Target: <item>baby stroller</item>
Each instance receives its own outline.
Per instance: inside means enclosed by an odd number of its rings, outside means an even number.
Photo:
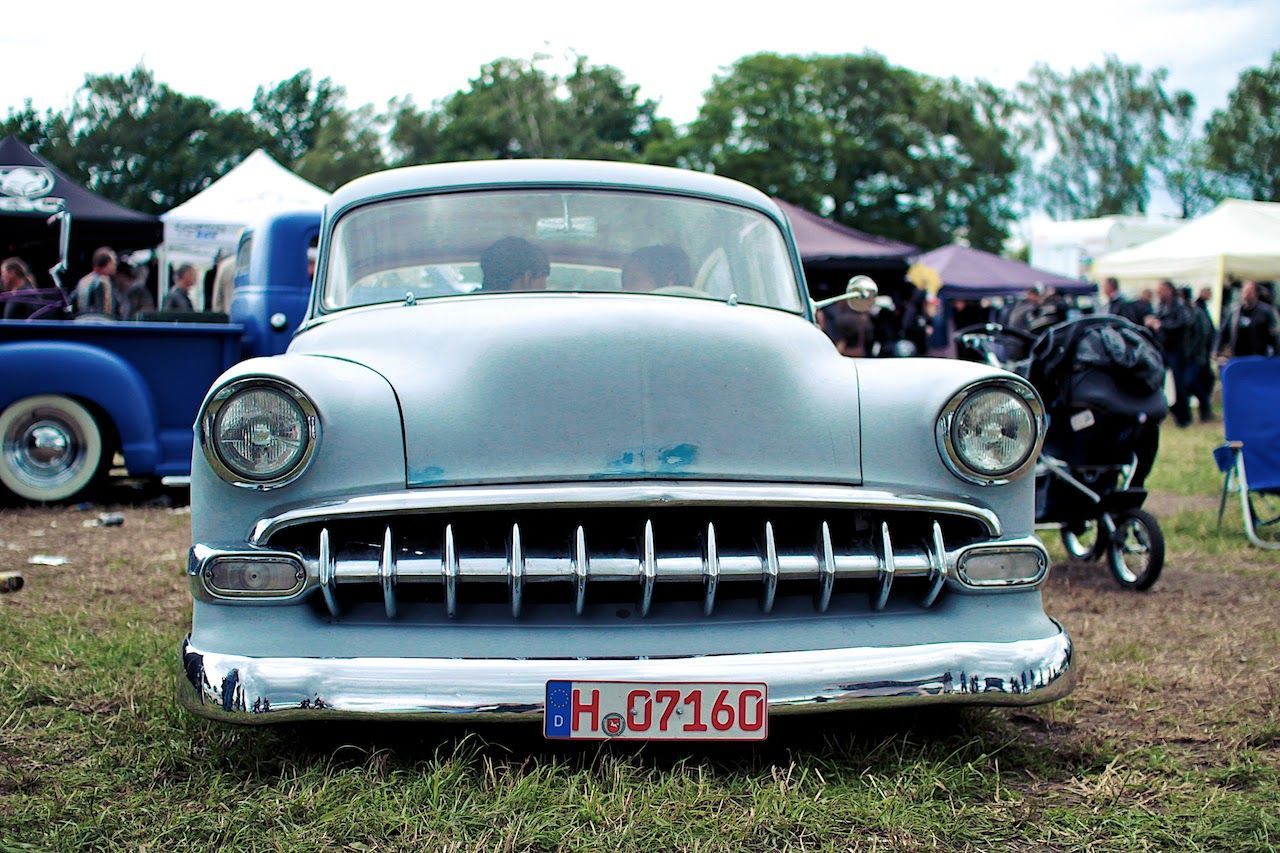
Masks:
[[[1048,421],[1047,436],[1036,467],[1036,523],[1059,526],[1065,549],[1073,560],[1090,561],[1105,558],[1115,579],[1124,587],[1145,591],[1157,581],[1164,563],[1164,538],[1157,519],[1142,508],[1147,492],[1142,486],[1157,453],[1160,423],[1168,411],[1163,392],[1164,366],[1159,349],[1147,330],[1113,314],[1087,317],[1052,326],[1029,344],[1028,335],[990,326],[960,330],[962,356],[1007,367],[1029,379],[1044,399]],[[1026,355],[1001,362],[997,354]]]

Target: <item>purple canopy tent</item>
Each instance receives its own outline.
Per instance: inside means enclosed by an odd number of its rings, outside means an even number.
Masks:
[[[843,293],[849,277],[860,274],[870,275],[880,287],[880,292],[892,295],[900,293],[906,288],[905,276],[909,259],[920,252],[918,247],[865,233],[810,212],[780,199],[773,199],[789,218],[802,261],[811,296],[818,300]]]
[[[916,266],[929,268],[941,284],[938,296],[945,300],[1008,296],[1018,296],[1037,285],[1053,289],[1062,294],[1086,295],[1095,293],[1097,288],[1093,283],[1065,277],[983,251],[958,245],[948,245],[922,255],[916,259]]]

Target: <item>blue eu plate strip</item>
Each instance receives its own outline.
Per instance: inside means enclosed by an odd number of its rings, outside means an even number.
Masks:
[[[549,738],[566,738],[570,736],[571,687],[571,681],[548,681],[546,685],[545,717],[544,732],[545,736]]]

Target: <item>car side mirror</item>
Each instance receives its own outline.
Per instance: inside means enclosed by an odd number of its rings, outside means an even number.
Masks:
[[[875,282],[869,277],[865,275],[857,275],[849,280],[844,294],[812,303],[814,312],[839,302],[848,302],[853,310],[863,313],[870,311],[874,304],[878,293],[878,288]]]

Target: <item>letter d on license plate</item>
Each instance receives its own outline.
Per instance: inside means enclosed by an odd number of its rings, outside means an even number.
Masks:
[[[625,740],[763,740],[767,737],[767,686],[762,683],[565,681],[549,681],[546,685],[544,735],[550,739]]]

